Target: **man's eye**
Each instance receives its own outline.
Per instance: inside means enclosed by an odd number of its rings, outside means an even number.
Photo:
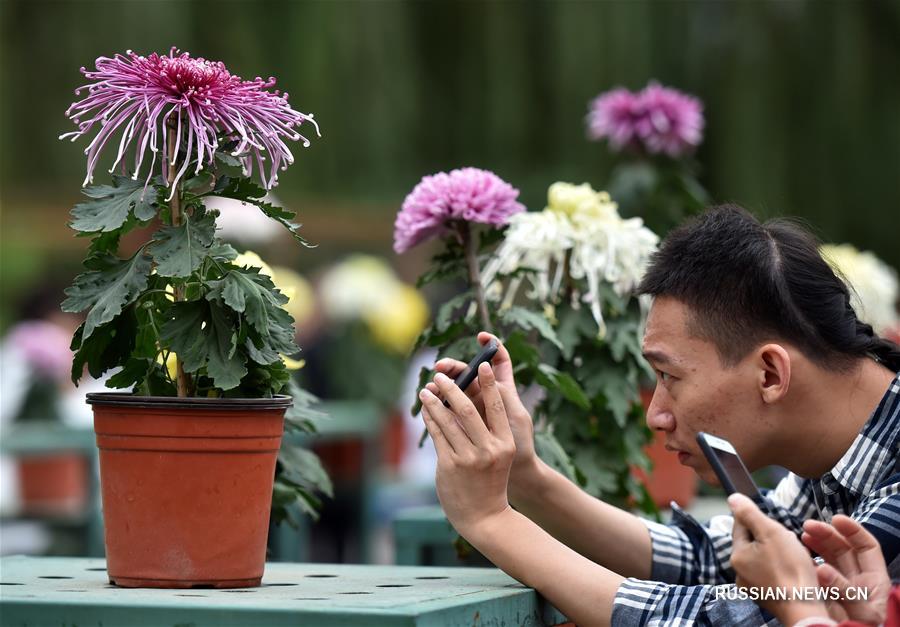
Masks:
[[[668,373],[661,371],[657,370],[657,374],[660,379],[664,382],[671,380],[672,376]]]

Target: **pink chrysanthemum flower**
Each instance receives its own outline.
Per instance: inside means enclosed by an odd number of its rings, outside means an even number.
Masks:
[[[698,99],[677,90],[652,82],[636,94],[621,88],[602,94],[591,103],[588,119],[589,135],[592,139],[607,139],[614,151],[629,146],[640,148],[651,154],[663,153],[675,158],[681,157],[701,143],[704,121],[702,104]]]
[[[74,141],[100,127],[87,149],[87,173],[84,184],[91,182],[101,151],[118,130],[123,129],[111,173],[121,161],[130,145],[136,146],[132,178],[138,179],[148,148],[153,156],[146,182],[152,177],[159,151],[163,178],[167,173],[166,153],[168,133],[175,133],[176,143],[183,151],[175,160],[175,177],[170,183],[173,189],[193,161],[195,174],[213,160],[221,137],[238,142],[231,154],[240,158],[246,175],[252,174],[255,160],[263,187],[269,189],[277,184],[277,172],[293,162],[293,156],[284,140],[301,140],[306,147],[310,141],[293,129],[305,122],[313,123],[317,136],[320,131],[312,116],[295,111],[288,105],[288,93],[266,91],[275,85],[275,79],[246,81],[230,73],[222,62],[214,62],[180,53],[173,47],[167,57],[153,53],[146,57],[130,51],[112,58],[101,57],[96,60],[96,71],[80,70],[91,82],[75,91],[77,95],[87,88],[88,96],[70,106],[65,115],[78,125],[78,130],[59,136]],[[264,153],[268,153],[269,165],[266,170]]]
[[[519,191],[490,171],[469,167],[423,177],[421,181],[406,198],[395,222],[394,250],[399,254],[432,237],[443,233],[449,222],[457,220],[500,226],[505,225],[512,215],[525,211],[525,207],[516,201]]]
[[[71,333],[57,324],[41,320],[31,320],[19,323],[10,330],[7,339],[8,345],[29,369],[32,373],[55,380],[66,380],[72,363],[73,354],[69,347],[71,340]]]

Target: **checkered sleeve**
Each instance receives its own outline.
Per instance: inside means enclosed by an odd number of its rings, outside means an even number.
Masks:
[[[727,593],[733,584],[714,586],[709,585],[693,586],[675,585],[628,578],[621,584],[614,602],[611,624],[615,627],[622,626],[711,626],[716,625],[743,626],[780,625],[775,618],[749,600],[728,600]]]
[[[731,516],[714,516],[706,526],[672,503],[672,521],[668,525],[644,520],[651,538],[652,552],[651,578],[656,581],[690,586],[734,583],[734,573],[730,565],[733,520]],[[815,508],[807,482],[789,474],[774,490],[767,492],[764,499],[758,500],[758,504],[770,516],[798,534],[802,528],[802,521],[810,516]]]

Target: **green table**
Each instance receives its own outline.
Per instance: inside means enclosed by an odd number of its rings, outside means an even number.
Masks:
[[[189,625],[193,627],[286,626],[358,627],[363,625],[436,627],[505,625],[534,627],[566,623],[566,619],[533,591],[496,569],[268,563],[262,587],[226,590],[201,589],[167,590],[117,588],[108,584],[104,560],[85,558],[38,558],[17,556],[0,559],[0,622],[5,625],[98,627],[116,625],[143,627],[159,625]]]

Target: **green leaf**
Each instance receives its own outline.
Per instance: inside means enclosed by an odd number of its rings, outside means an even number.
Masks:
[[[71,287],[66,289],[65,293],[68,297],[61,305],[62,310],[71,313],[78,313],[90,308],[84,325],[83,338],[88,339],[97,327],[110,321],[120,314],[124,307],[134,302],[146,288],[151,267],[151,261],[141,248],[129,260],[121,260],[109,253],[89,258],[84,264],[92,270],[78,276]]]
[[[535,450],[539,457],[550,466],[561,473],[572,481],[576,481],[576,471],[569,456],[555,437],[552,432],[545,430],[535,431],[534,440]]]
[[[205,366],[207,374],[213,379],[216,387],[226,390],[236,387],[247,373],[243,356],[236,349],[237,334],[233,320],[222,306],[207,300],[177,303],[171,309],[171,317],[165,322],[161,331],[161,337],[182,360],[186,372],[196,372]]]
[[[221,281],[215,282],[206,299],[220,300],[234,311],[241,314],[249,323],[253,332],[250,336],[253,340],[255,353],[260,359],[253,358],[261,363],[272,363],[270,352],[285,354],[292,354],[300,350],[294,342],[293,318],[281,307],[289,300],[276,289],[270,278],[254,269],[229,270]]]
[[[548,387],[558,390],[565,398],[574,403],[583,409],[589,409],[591,405],[590,400],[578,382],[569,374],[558,370],[546,364],[542,364],[538,366],[538,374],[536,376],[539,382]]]
[[[210,246],[215,236],[215,214],[200,211],[199,215],[191,216],[185,213],[179,226],[163,226],[154,235],[151,251],[157,264],[156,271],[162,277],[188,277],[199,268],[204,258],[210,254]]]
[[[521,327],[526,330],[535,330],[545,339],[549,341],[562,351],[564,348],[550,322],[545,316],[536,313],[522,307],[515,306],[507,309],[500,313],[500,317],[504,324]]]
[[[196,195],[200,195],[209,191],[214,187],[215,181],[214,175],[209,170],[205,170],[185,180],[182,187],[185,192]]]
[[[126,360],[133,350],[135,337],[138,327],[133,308],[129,307],[121,314],[108,323],[97,327],[89,337],[84,336],[85,323],[79,326],[73,337],[71,348],[75,353],[73,360],[71,375],[72,380],[77,386],[86,364],[91,377],[100,378],[108,370],[119,366]]]
[[[92,199],[78,204],[71,210],[72,220],[70,225],[73,229],[84,232],[106,232],[113,231],[121,227],[132,212],[139,221],[148,221],[156,216],[156,191],[151,185],[145,189],[143,182],[126,177],[113,175],[114,184],[91,186],[84,189],[82,193]]]
[[[252,204],[258,208],[267,216],[282,224],[291,234],[295,239],[308,248],[315,248],[316,245],[311,244],[297,232],[302,225],[291,222],[296,214],[291,211],[262,200],[266,193],[265,189],[257,185],[247,178],[222,176],[219,179],[210,194],[222,197],[230,198]]]

